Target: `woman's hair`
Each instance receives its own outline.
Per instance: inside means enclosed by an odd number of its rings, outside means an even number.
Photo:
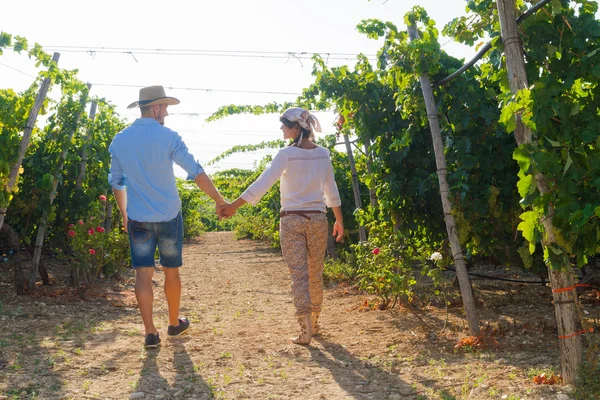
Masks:
[[[300,129],[300,134],[288,145],[290,146],[297,145],[300,140],[301,136],[304,139],[309,139],[309,140],[314,142],[314,136],[312,132],[304,128],[298,124],[298,122],[291,121],[286,118],[282,116],[280,118],[280,122],[289,128],[293,128],[297,125]]]

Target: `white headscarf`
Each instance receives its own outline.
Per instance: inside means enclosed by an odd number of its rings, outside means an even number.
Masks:
[[[313,136],[315,131],[318,132],[322,132],[321,126],[317,118],[312,114],[308,111],[302,108],[298,107],[294,107],[286,109],[282,115],[282,117],[292,122],[296,122],[303,128],[309,131],[311,136]],[[302,133],[298,142],[296,146],[299,146],[304,138]]]

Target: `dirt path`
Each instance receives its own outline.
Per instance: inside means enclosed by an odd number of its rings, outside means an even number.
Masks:
[[[163,341],[160,349],[144,351],[141,320],[135,307],[132,278],[110,288],[103,296],[86,302],[70,301],[66,291],[58,297],[20,298],[10,294],[10,276],[2,270],[0,285],[0,398],[73,399],[97,398],[102,399],[210,399],[408,399],[569,398],[563,388],[535,387],[528,376],[532,368],[549,368],[556,363],[556,350],[543,345],[544,335],[530,335],[531,345],[474,353],[455,353],[454,344],[464,335],[460,316],[450,315],[450,329],[442,336],[431,336],[406,309],[367,312],[362,305],[367,298],[354,290],[340,287],[327,289],[322,320],[323,335],[315,339],[310,347],[293,346],[288,339],[297,333],[287,271],[279,252],[257,242],[235,241],[232,233],[210,233],[184,247],[182,314],[192,321],[192,330],[176,340],[166,338],[166,304],[162,290],[163,275],[158,269],[155,278],[155,315]],[[429,315],[428,322],[443,326],[446,316],[444,311]]]

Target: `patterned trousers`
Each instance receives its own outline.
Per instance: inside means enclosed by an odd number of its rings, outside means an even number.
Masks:
[[[308,219],[300,215],[290,215],[282,217],[280,221],[280,241],[284,260],[290,272],[292,283],[292,292],[297,315],[303,315],[313,312],[321,312],[323,300],[323,275],[324,261],[327,244],[328,232],[328,222],[325,214],[307,214]]]

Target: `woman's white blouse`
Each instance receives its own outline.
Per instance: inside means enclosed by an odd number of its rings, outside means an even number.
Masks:
[[[246,201],[255,206],[277,180],[281,179],[280,185],[281,201],[281,211],[304,210],[317,210],[326,211],[326,207],[335,207],[341,205],[339,193],[335,180],[329,149],[318,146],[313,149],[303,149],[292,145],[279,151],[268,168],[259,177],[241,196]]]

